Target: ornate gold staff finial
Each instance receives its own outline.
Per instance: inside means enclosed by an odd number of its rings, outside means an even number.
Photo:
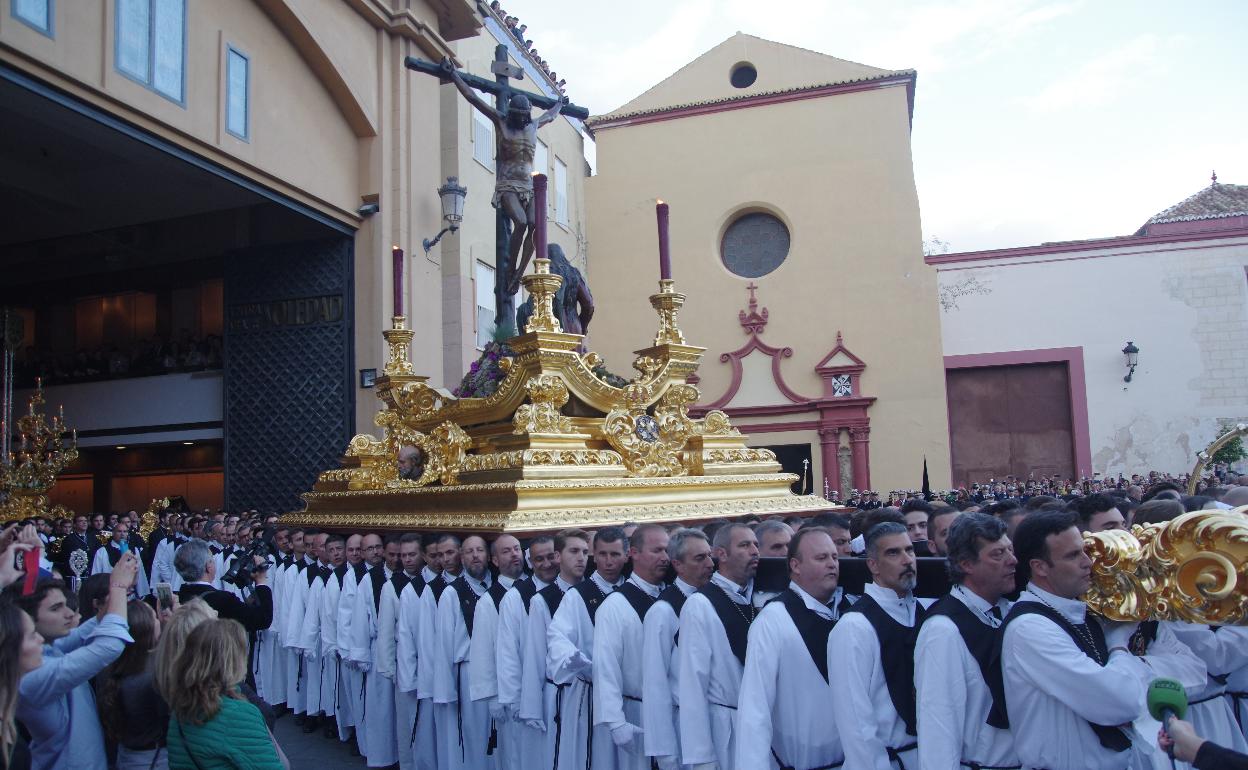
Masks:
[[[522,277],[523,284],[534,300],[534,310],[523,331],[524,333],[539,332],[552,332],[559,333],[563,331],[560,323],[554,312],[554,298],[562,282],[562,277],[550,272],[550,259],[542,257],[534,259],[534,273]]]
[[[677,323],[677,316],[685,301],[687,295],[674,291],[674,279],[666,278],[659,281],[659,293],[650,296],[651,305],[659,315],[660,325],[653,342],[657,346],[667,344],[685,345],[685,339]]]
[[[390,377],[415,375],[415,371],[410,359],[410,346],[415,336],[415,332],[406,328],[406,318],[401,315],[394,315],[392,319],[392,328],[381,331],[389,349],[389,358],[383,369],[383,374]]]

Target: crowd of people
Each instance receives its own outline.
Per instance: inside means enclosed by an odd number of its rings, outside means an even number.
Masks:
[[[163,512],[146,538],[136,533],[137,516],[76,517],[61,538],[62,522],[34,521],[0,541],[0,582],[11,585],[0,605],[0,748],[9,768],[280,768],[286,761],[271,732],[272,720],[290,715],[306,733],[349,744],[370,767],[568,770],[645,768],[1090,769],[1168,767],[1167,751],[1198,768],[1243,768],[1248,745],[1240,722],[1248,711],[1248,629],[1172,622],[1116,623],[1089,615],[1081,599],[1091,579],[1082,533],[1166,521],[1190,511],[1248,505],[1248,486],[1217,486],[1190,497],[1173,481],[1142,489],[981,501],[967,506],[924,500],[812,516],[566,530],[521,541],[510,535],[333,533],[284,525],[274,516]],[[1157,676],[1177,679],[1191,703],[1186,719],[1161,728],[1144,706],[1147,687]],[[925,566],[936,563],[948,579],[937,596],[917,584]],[[24,579],[19,555],[38,552],[39,579]],[[853,567],[870,575],[850,592],[842,582]],[[69,561],[90,563],[88,574],[75,574]]]
[[[44,351],[28,346],[15,360],[15,383],[17,387],[32,387],[38,382],[47,385],[66,384],[111,379],[219,369],[223,366],[223,340],[219,334],[197,338],[184,331],[176,340],[157,338],[140,340],[131,345],[104,344],[92,349],[69,352]]]

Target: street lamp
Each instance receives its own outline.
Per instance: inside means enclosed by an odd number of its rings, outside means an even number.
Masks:
[[[1125,358],[1126,364],[1129,370],[1125,377],[1123,378],[1124,382],[1130,383],[1138,362],[1139,349],[1132,341],[1128,341],[1126,345],[1122,350]]]
[[[423,247],[427,254],[441,239],[448,232],[456,232],[463,218],[463,209],[467,191],[466,187],[460,186],[456,176],[448,176],[445,184],[436,190],[441,200],[442,218],[448,224],[432,239],[423,239]]]

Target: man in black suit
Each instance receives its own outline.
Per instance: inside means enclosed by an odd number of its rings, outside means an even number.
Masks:
[[[237,620],[250,632],[269,629],[273,616],[273,603],[267,569],[257,571],[254,576],[255,585],[251,597],[245,602],[228,592],[215,589],[212,583],[216,577],[216,564],[208,545],[202,540],[192,539],[178,548],[174,560],[175,569],[185,582],[179,590],[179,597],[182,603],[201,597],[218,612],[219,617]]]
[[[72,532],[64,538],[60,546],[57,568],[66,579],[74,576],[70,563],[70,558],[75,551],[85,551],[85,565],[80,576],[84,578],[90,573],[90,564],[95,552],[100,546],[99,540],[90,534],[87,515],[79,513],[74,516]]]

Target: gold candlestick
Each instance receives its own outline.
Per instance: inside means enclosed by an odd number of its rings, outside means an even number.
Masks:
[[[654,345],[674,344],[685,345],[685,339],[677,323],[677,316],[687,296],[674,290],[674,281],[670,279],[660,279],[659,284],[659,293],[650,296],[651,305],[659,315],[660,325],[654,339]]]
[[[390,376],[414,375],[414,368],[410,359],[410,345],[415,335],[414,331],[406,328],[406,318],[400,315],[392,316],[392,328],[383,330],[382,334],[389,348],[389,358],[383,369],[383,375]]]
[[[534,310],[523,331],[527,333],[534,332],[563,332],[562,327],[553,310],[553,304],[556,293],[562,283],[562,278],[550,272],[550,259],[537,257],[534,261],[534,273],[523,277],[522,281],[526,289],[534,299]]]

